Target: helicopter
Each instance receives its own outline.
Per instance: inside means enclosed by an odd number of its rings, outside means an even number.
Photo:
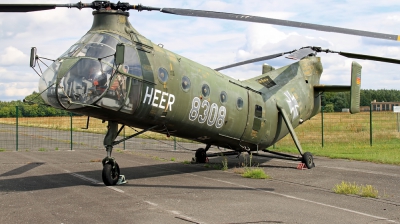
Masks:
[[[274,154],[281,158],[301,161],[309,170],[315,166],[312,154],[303,150],[294,129],[321,111],[321,94],[327,92],[350,91],[351,98],[350,113],[360,112],[361,65],[356,62],[351,63],[350,85],[322,85],[320,81],[323,69],[319,53],[331,53],[350,58],[400,64],[400,59],[387,58],[332,50],[314,46],[308,46],[245,61],[213,69],[205,66],[166,49],[161,45],[155,44],[138,32],[130,23],[128,19],[130,10],[143,11],[156,11],[173,15],[221,19],[278,25],[398,41],[400,36],[394,35],[261,17],[220,12],[185,9],[152,7],[121,2],[93,1],[92,3],[60,4],[0,4],[0,12],[12,13],[50,10],[60,7],[83,9],[92,8],[93,20],[92,26],[88,32],[60,56],[45,70],[39,67],[44,57],[39,57],[36,48],[31,49],[30,65],[40,77],[39,84],[39,92],[45,103],[52,107],[107,121],[108,130],[103,141],[107,155],[102,161],[102,181],[108,186],[117,184],[120,176],[120,168],[112,154],[113,146],[145,132],[151,131],[192,140],[205,144],[204,148],[197,149],[195,153],[195,162],[205,163],[209,157],[263,151]],[[225,69],[247,64],[277,58],[284,56],[297,61],[277,69],[264,63],[261,75],[245,80],[238,80],[219,72]],[[300,156],[289,155],[266,150],[288,134],[290,134]],[[139,128],[143,130],[120,140],[115,140],[125,126]],[[221,147],[230,150],[217,154],[207,153],[211,146]]]

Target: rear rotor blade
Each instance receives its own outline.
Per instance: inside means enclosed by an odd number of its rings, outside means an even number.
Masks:
[[[400,64],[400,60],[398,59],[388,58],[375,56],[359,54],[346,52],[334,52],[337,53],[340,55],[350,58],[366,60],[370,60],[383,62],[396,64]]]
[[[271,18],[246,15],[209,11],[183,9],[173,8],[161,8],[160,12],[178,15],[186,16],[199,17],[232,20],[250,22],[269,24],[301,28],[329,32],[339,33],[360,36],[376,38],[389,40],[400,41],[400,36],[398,35],[387,34],[374,32],[364,31],[337,27],[306,23],[299,22],[286,20],[274,19]]]
[[[244,61],[232,64],[215,69],[217,71],[218,71],[230,68],[239,66],[256,62],[273,59],[284,55],[287,54],[294,52],[295,51],[289,51],[291,52],[287,52],[279,53],[267,56],[257,58]]]

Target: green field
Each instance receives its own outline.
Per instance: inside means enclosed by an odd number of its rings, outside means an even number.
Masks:
[[[393,112],[374,112],[372,115],[372,134],[370,127],[370,113],[366,112],[352,115],[348,113],[324,113],[323,137],[322,135],[322,124],[321,113],[295,129],[304,151],[308,151],[317,156],[323,156],[331,158],[340,158],[400,165],[400,133],[398,132],[397,117]],[[71,117],[42,117],[40,118],[19,118],[18,122],[20,126],[26,126],[39,127],[62,130],[70,130]],[[90,120],[90,129],[81,129],[86,127],[86,117],[74,116],[72,120],[72,127],[73,131],[79,131],[101,133],[106,133],[106,124],[100,120],[92,118]],[[289,134],[273,146],[268,149],[284,152],[288,152],[298,154],[298,152]],[[173,140],[165,135],[149,132],[147,132],[137,137],[148,138],[153,138],[163,140]],[[15,118],[0,118],[0,123],[15,124]],[[130,128],[126,128],[126,136],[133,134],[136,131]],[[177,137],[177,141],[188,141]],[[372,147],[371,144],[371,135],[372,137]]]
[[[324,113],[324,136],[322,136],[322,123],[320,114],[295,129],[302,145],[303,151],[308,151],[315,155],[336,158],[348,159],[400,165],[400,135],[397,124],[397,115],[392,112],[374,112],[372,115],[372,134],[370,127],[370,112],[351,115],[347,113]],[[275,145],[275,150],[283,152],[297,153],[298,152],[290,136],[285,137]],[[372,138],[372,147],[371,144],[371,136]]]

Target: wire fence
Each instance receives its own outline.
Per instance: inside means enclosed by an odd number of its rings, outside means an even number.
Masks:
[[[90,126],[86,130],[87,122],[87,117],[70,115],[62,117],[16,117],[0,118],[0,150],[37,150],[41,151],[54,150],[102,149],[104,149],[103,141],[107,128],[107,124],[98,119],[90,118]],[[309,146],[320,146],[336,144],[352,144],[356,142],[366,146],[376,144],[398,144],[400,138],[398,114],[387,111],[382,112],[363,112],[352,115],[348,113],[321,113],[311,119],[298,127],[295,130],[302,145]],[[181,149],[194,150],[205,146],[198,143],[151,132],[147,132],[134,138],[132,138],[116,146],[115,149],[149,149],[172,150]],[[117,140],[135,133],[141,131],[126,127],[121,132]],[[293,141],[289,135],[278,142],[277,145],[293,145]]]

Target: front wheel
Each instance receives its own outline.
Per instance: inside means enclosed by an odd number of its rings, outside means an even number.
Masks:
[[[112,164],[108,163],[104,164],[102,173],[102,177],[103,183],[107,186],[111,186],[116,185],[117,181],[118,182],[120,171],[119,166],[115,161],[115,165],[113,166]]]

